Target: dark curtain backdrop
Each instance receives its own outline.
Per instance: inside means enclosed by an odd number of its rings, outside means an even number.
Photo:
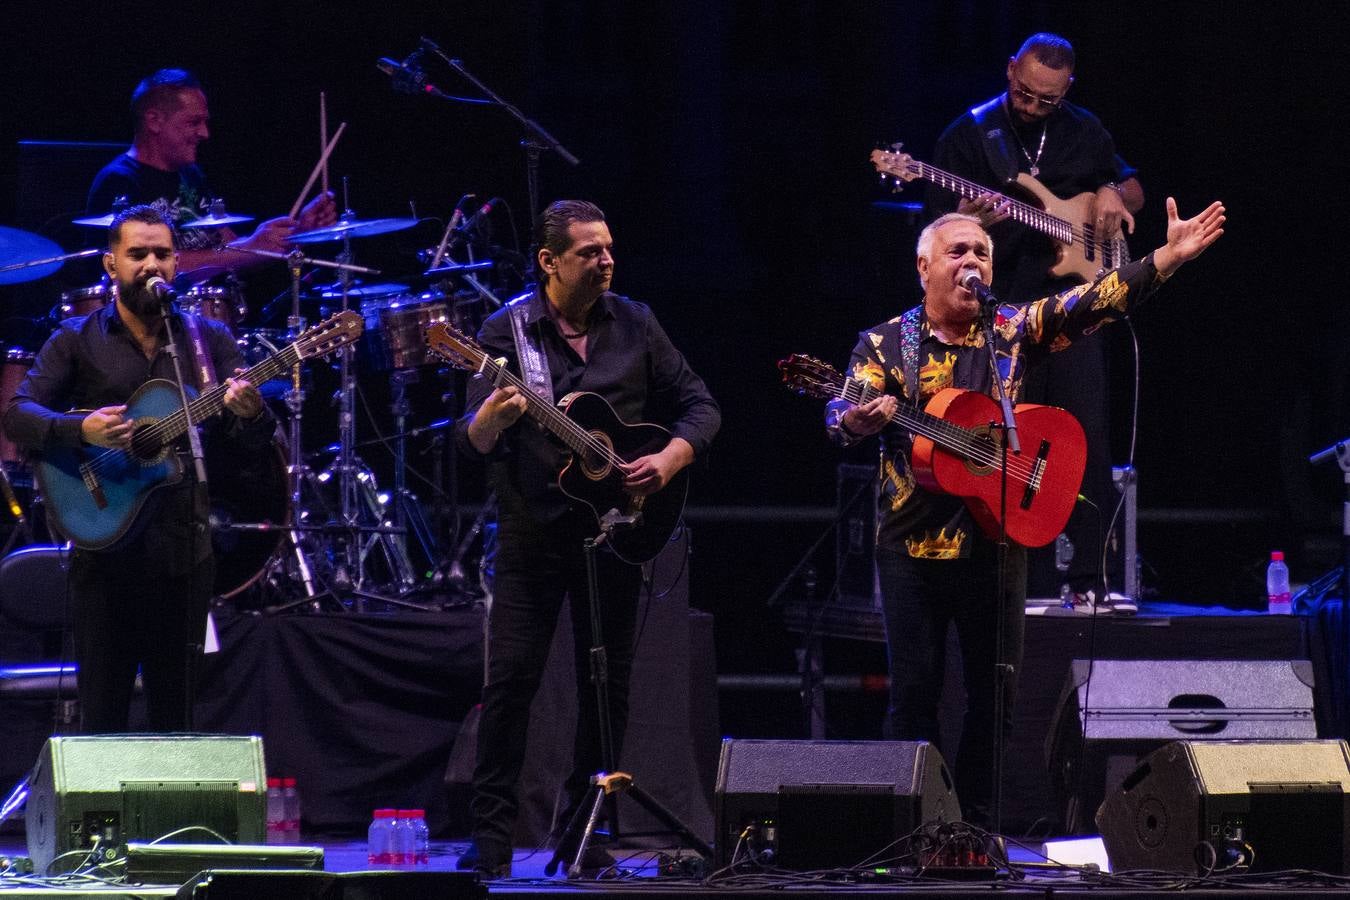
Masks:
[[[726,425],[692,499],[696,504],[832,505],[837,455],[822,439],[818,404],[785,393],[772,364],[791,351],[844,361],[857,331],[916,300],[911,228],[871,205],[882,199],[865,158],[875,142],[901,140],[922,159],[947,121],[1001,89],[1004,62],[1028,33],[1045,28],[1066,34],[1080,51],[1073,99],[1100,114],[1142,176],[1149,198],[1133,243],[1140,253],[1163,240],[1163,197],[1173,194],[1187,215],[1217,196],[1229,205],[1230,233],[1136,318],[1142,370],[1136,465],[1145,509],[1256,509],[1256,521],[1146,525],[1141,536],[1150,582],[1171,599],[1256,605],[1268,549],[1289,549],[1296,579],[1316,577],[1336,556],[1340,473],[1307,469],[1305,455],[1350,431],[1346,374],[1349,307],[1339,287],[1339,192],[1347,174],[1337,115],[1347,107],[1341,51],[1347,35],[1344,8],[1328,1],[1290,8],[1198,3],[711,2],[660,4],[555,0],[483,4],[242,2],[134,11],[119,4],[8,4],[0,71],[0,222],[12,199],[17,139],[126,140],[128,96],[137,79],[160,65],[188,65],[209,87],[213,135],[202,160],[232,208],[265,216],[287,209],[318,155],[317,93],[327,91],[330,127],[349,122],[332,171],[349,179],[351,207],[361,216],[445,215],[462,192],[505,196],[522,231],[529,215],[518,130],[501,111],[394,94],[374,59],[406,56],[425,34],[545,126],[583,160],[577,169],[547,157],[541,169],[545,196],[586,195],[607,209],[618,244],[618,289],[649,302],[723,404]],[[702,523],[693,561],[692,602],[716,613],[723,669],[790,666],[791,642],[764,601],[819,529],[781,519],[772,524]],[[1126,458],[1132,359],[1127,332],[1116,333],[1117,462]],[[5,316],[31,317],[40,303],[28,292],[0,287]],[[447,91],[469,90],[453,72],[432,64],[430,74]],[[464,496],[480,490],[481,472],[461,469]]]

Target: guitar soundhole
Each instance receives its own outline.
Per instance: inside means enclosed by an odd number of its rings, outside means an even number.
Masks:
[[[161,442],[160,437],[149,427],[159,420],[149,417],[136,418],[131,442],[130,455],[144,465],[152,465],[162,460],[167,454],[169,448]]]
[[[593,444],[586,448],[581,455],[582,472],[591,480],[601,480],[609,475],[612,468],[611,461],[614,455],[612,442],[608,435],[598,431],[589,432]]]
[[[974,442],[977,455],[985,459],[996,459],[1001,451],[1001,435],[994,433],[989,425],[973,429],[976,438]],[[984,475],[995,469],[993,465],[981,463],[967,457],[964,462],[968,470],[977,475]]]

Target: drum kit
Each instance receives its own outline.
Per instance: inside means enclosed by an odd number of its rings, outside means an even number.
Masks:
[[[427,325],[444,321],[472,333],[514,288],[469,239],[458,241],[471,259],[458,263],[445,253],[453,224],[437,248],[418,252],[424,270],[408,280],[421,285],[358,279],[382,274],[353,262],[352,241],[412,229],[420,220],[409,218],[360,219],[348,212],[331,225],[290,235],[292,252],[246,251],[284,261],[289,274],[289,293],[252,317],[244,284],[220,266],[181,274],[175,281],[180,309],[223,323],[237,338],[242,356],[251,364],[276,353],[307,328],[308,314],[358,309],[366,325],[359,345],[341,349],[336,365],[337,441],[307,453],[307,396],[317,379],[299,364],[288,378],[259,386],[279,422],[271,454],[255,469],[240,473],[237,461],[209,466],[217,596],[240,607],[259,610],[394,607],[424,608],[468,598],[447,595],[466,549],[458,533],[454,461],[446,430],[454,415],[410,429],[413,407],[408,391],[438,365],[422,338]],[[99,249],[65,253],[45,237],[0,226],[0,285],[45,279],[69,260],[96,255]],[[21,538],[30,543],[43,520],[40,497],[23,452],[0,433],[0,500],[17,497],[11,488],[30,489],[29,499],[6,501],[22,527],[15,526],[4,554]],[[407,484],[407,439],[429,433],[437,438],[433,476],[418,476],[436,492],[437,528]],[[115,290],[107,281],[64,291],[40,325],[94,312],[115,301]],[[36,346],[12,346],[0,360],[0,413],[5,409],[34,361]],[[357,450],[378,443],[392,456],[392,488],[383,491]],[[387,380],[393,433],[383,435],[363,391]],[[179,228],[215,228],[251,221],[253,217],[228,214],[218,202],[202,217]],[[357,395],[369,416],[376,438],[357,442]],[[460,391],[446,383],[436,413],[448,416]],[[318,245],[340,245],[336,260],[313,258],[302,251]],[[107,228],[111,215],[76,219],[76,225]],[[271,311],[284,300],[290,301],[283,328]],[[306,287],[319,271],[336,279]],[[449,529],[438,515],[448,510],[456,519]],[[457,377],[441,369],[435,377]]]

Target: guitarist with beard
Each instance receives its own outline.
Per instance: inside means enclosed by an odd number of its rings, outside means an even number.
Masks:
[[[521,421],[527,402],[515,386],[495,387],[487,377],[470,380],[465,414],[456,425],[457,444],[470,456],[486,459],[499,508],[498,543],[488,641],[488,676],[484,690],[473,781],[473,846],[456,864],[494,878],[509,875],[530,704],[540,684],[563,598],[571,596],[578,702],[577,730],[560,827],[566,825],[602,762],[596,695],[589,679],[590,620],[585,613],[588,594],[583,541],[598,534],[596,514],[572,501],[559,489],[558,476],[568,455],[565,447],[531,421]],[[613,241],[602,211],[589,201],[565,200],[550,204],[538,221],[536,271],[541,283],[485,320],[477,341],[494,358],[503,357],[536,394],[551,395],[550,404],[580,390],[600,395],[624,423],[650,422],[668,428],[672,436],[663,448],[624,463],[623,487],[633,495],[654,495],[706,451],[720,424],[719,407],[646,306],[609,291],[614,269]],[[613,745],[617,759],[625,730],[641,569],[603,550],[595,555],[608,667]]]
[[[106,550],[75,549],[69,571],[82,732],[91,733],[126,732],[137,669],[141,669],[150,731],[190,731],[196,665],[200,658],[214,571],[205,486],[197,484],[189,457],[181,482],[156,489],[125,536]],[[128,419],[126,401],[149,379],[176,381],[161,314],[161,302],[146,286],[152,276],[173,280],[177,262],[171,226],[156,208],[136,205],[113,218],[103,264],[116,289],[116,302],[90,315],[64,320],[44,345],[5,413],[4,428],[11,439],[33,453],[59,448],[130,448],[136,423]],[[228,443],[235,459],[257,454],[269,444],[275,425],[254,385],[227,376],[223,416],[204,425],[204,441]],[[239,350],[224,324],[198,318],[199,337],[216,374],[242,372]],[[185,377],[200,388],[198,359],[181,323],[173,328]]]
[[[1021,660],[1026,582],[1024,549],[1009,543],[1002,591],[998,582],[998,544],[977,527],[961,498],[927,491],[916,479],[911,459],[913,437],[891,420],[901,403],[923,406],[942,389],[958,388],[992,395],[991,358],[980,323],[981,303],[962,281],[972,272],[986,285],[994,278],[993,244],[977,217],[951,212],[925,227],[918,240],[917,263],[924,301],[903,315],[860,333],[847,371],[882,394],[859,405],[837,398],[827,406],[825,421],[830,438],[845,446],[879,432],[882,448],[876,556],[890,669],[890,699],[884,732],[887,739],[938,741],[947,630],[954,624],[960,641],[967,706],[953,773],[966,821],[991,827],[997,671],[1003,665],[1002,730],[1010,728],[1016,674]],[[1007,395],[1016,402],[1028,366],[1131,311],[1188,260],[1193,259],[1222,235],[1225,209],[1216,201],[1195,218],[1180,221],[1174,200],[1167,198],[1167,242],[1145,258],[1108,273],[1100,280],[1022,306],[1000,305],[995,311],[993,355]],[[1023,445],[1023,459],[1033,457],[1037,448]],[[1000,626],[1003,639],[1001,660],[996,650]],[[1011,487],[1009,503],[1019,502]]]
[[[1114,235],[1124,227],[1133,232],[1133,214],[1144,205],[1143,190],[1133,172],[1116,154],[1113,138],[1094,113],[1065,99],[1074,82],[1075,52],[1069,41],[1055,34],[1040,33],[1030,36],[1006,65],[1007,91],[958,117],[941,135],[934,150],[934,166],[999,191],[1021,173],[1028,173],[1061,199],[1086,193],[1093,198],[1085,218],[1098,235]],[[1059,596],[1063,579],[1086,611],[1135,612],[1134,599],[1117,593],[1118,608],[1112,609],[1101,595],[1101,536],[1119,497],[1112,483],[1107,345],[1103,334],[1077,341],[1068,351],[1055,354],[1027,373],[1025,400],[1065,408],[1082,423],[1088,442],[1088,456],[1082,493],[1097,506],[1097,513],[1080,503],[1064,530],[1076,549],[1065,576],[1055,570],[1053,547],[1031,552],[1028,563],[1029,587],[1034,597]],[[995,294],[1008,303],[1026,303],[1073,286],[1082,279],[1049,275],[1056,251],[1049,238],[1016,221],[1006,221],[1008,212],[993,194],[966,201],[932,184],[927,193],[926,212],[929,219],[954,210],[978,216],[997,246]],[[1117,553],[1108,558],[1107,578],[1114,588],[1122,586],[1123,562]]]

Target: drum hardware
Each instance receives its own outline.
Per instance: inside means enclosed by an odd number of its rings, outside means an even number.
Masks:
[[[256,217],[244,215],[233,215],[226,212],[224,200],[217,197],[210,202],[206,216],[178,225],[178,229],[214,228],[243,223],[253,221]]]

